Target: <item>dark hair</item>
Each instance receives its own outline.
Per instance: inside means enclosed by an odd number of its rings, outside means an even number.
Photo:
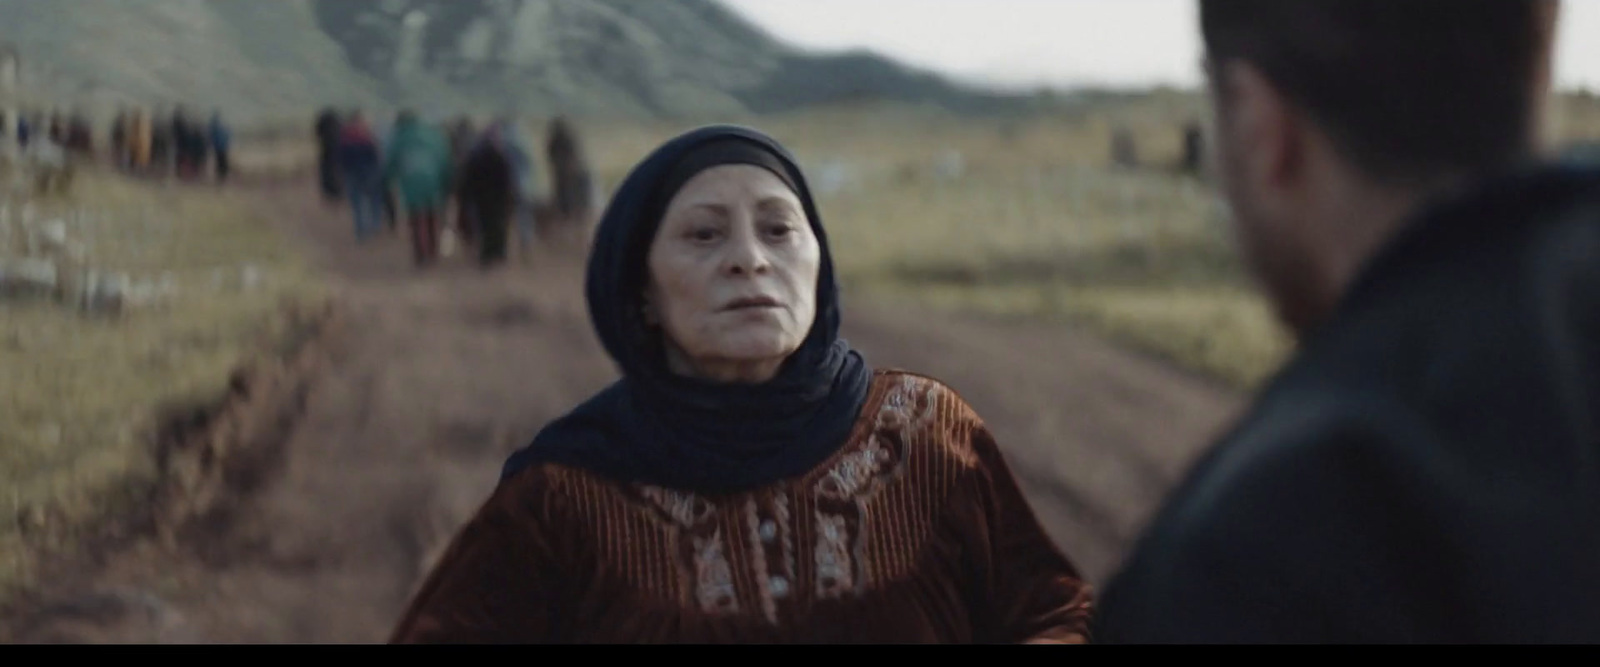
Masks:
[[[1552,40],[1550,18],[1558,3],[1552,0],[1200,0],[1200,19],[1209,59],[1214,67],[1236,58],[1254,65],[1292,102],[1314,119],[1353,163],[1374,176],[1394,180],[1426,179],[1438,175],[1501,169],[1524,159],[1531,152],[1529,126],[1538,121],[1534,86]]]

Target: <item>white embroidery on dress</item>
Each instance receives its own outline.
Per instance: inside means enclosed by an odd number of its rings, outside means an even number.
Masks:
[[[710,538],[694,537],[695,559],[698,598],[703,610],[709,613],[729,613],[738,611],[738,604],[731,569],[723,552],[721,531],[717,530]]]
[[[849,543],[848,524],[844,516],[825,515],[819,511],[816,515],[818,533],[815,554],[817,573],[817,596],[822,599],[838,598],[855,587]]]
[[[716,511],[714,505],[694,494],[652,486],[643,486],[640,490],[642,495],[656,504],[663,512],[682,525],[688,527],[704,522]]]
[[[764,614],[770,623],[777,624],[776,604],[766,561],[766,550],[763,532],[763,524],[756,499],[753,497],[746,502],[745,514],[749,531],[752,559],[751,565],[757,583]]]
[[[884,400],[877,416],[877,427],[904,431],[918,429],[925,425],[933,416],[941,390],[938,384],[913,376],[904,376],[897,387],[890,391]]]
[[[835,499],[846,500],[855,497],[873,478],[879,474],[892,458],[890,451],[873,434],[860,450],[846,454],[835,464],[817,484],[815,489],[818,494]]]

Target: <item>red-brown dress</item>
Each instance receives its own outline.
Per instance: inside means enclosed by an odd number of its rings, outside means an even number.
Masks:
[[[934,380],[900,371],[877,371],[864,410],[846,446],[809,474],[761,489],[720,498],[643,485],[621,485],[580,470],[547,464],[529,469],[503,483],[449,547],[403,616],[391,640],[396,643],[1002,643],[1086,641],[1091,590],[1040,527],[981,418],[956,393]]]

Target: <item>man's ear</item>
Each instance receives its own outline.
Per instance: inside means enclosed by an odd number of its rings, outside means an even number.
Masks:
[[[1221,121],[1229,125],[1225,132],[1231,137],[1237,176],[1245,178],[1251,191],[1267,197],[1297,189],[1306,171],[1309,126],[1301,113],[1258,68],[1244,61],[1234,60],[1221,65],[1227,114]]]

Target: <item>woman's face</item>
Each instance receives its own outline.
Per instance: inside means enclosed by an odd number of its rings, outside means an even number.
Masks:
[[[747,165],[722,165],[701,172],[685,184],[669,203],[649,253],[645,311],[648,321],[661,327],[666,339],[669,361],[675,372],[725,382],[763,382],[774,376],[785,359],[800,347],[814,323],[821,250],[800,201],[782,180],[764,168]]]

